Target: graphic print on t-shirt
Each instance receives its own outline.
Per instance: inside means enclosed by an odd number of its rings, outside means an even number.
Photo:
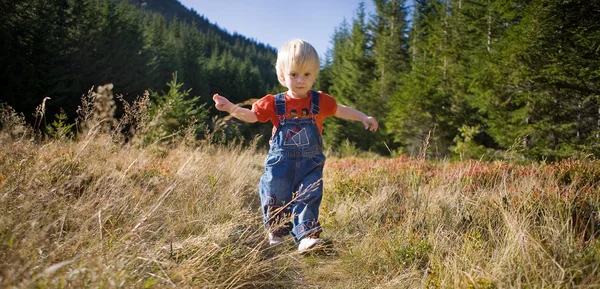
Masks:
[[[299,126],[296,126],[295,128],[287,130],[285,137],[284,145],[289,146],[290,146],[294,145],[299,147],[309,145],[308,135],[307,134],[306,129]]]

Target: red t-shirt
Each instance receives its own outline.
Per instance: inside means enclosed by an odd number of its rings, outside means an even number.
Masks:
[[[276,112],[275,101],[275,95],[268,94],[255,102],[252,106],[252,110],[260,122],[266,122],[270,120],[273,124],[273,132],[274,134],[279,124],[279,119]],[[337,108],[337,103],[333,97],[323,92],[319,91],[320,96],[319,105],[320,111],[316,118],[316,123],[321,134],[323,129],[323,120],[327,117],[335,115]],[[292,116],[292,110],[295,110],[297,116],[301,116],[304,108],[310,113],[311,98],[308,94],[306,98],[292,98],[285,94],[286,108],[286,117]]]

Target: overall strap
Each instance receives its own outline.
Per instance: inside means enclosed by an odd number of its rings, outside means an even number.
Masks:
[[[312,90],[311,91],[312,95],[311,96],[311,112],[313,115],[314,116],[318,115],[320,111],[319,103],[319,99],[320,93],[316,91]]]
[[[285,98],[284,93],[280,93],[275,96],[276,113],[280,120],[280,123],[283,125],[285,121],[286,108],[285,103]]]

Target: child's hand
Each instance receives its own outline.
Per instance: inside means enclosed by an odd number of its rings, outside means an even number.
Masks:
[[[222,96],[221,97],[218,93],[213,95],[213,99],[215,102],[215,106],[218,110],[223,111],[230,112],[231,108],[233,105],[228,99]]]
[[[363,119],[362,122],[365,126],[365,129],[369,129],[372,131],[376,131],[378,128],[378,123],[375,118],[371,117],[367,117]]]

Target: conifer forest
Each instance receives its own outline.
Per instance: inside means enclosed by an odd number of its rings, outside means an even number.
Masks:
[[[356,107],[378,118],[381,128],[375,135],[360,129],[360,124],[333,118],[326,122],[325,143],[332,150],[345,148],[385,155],[418,155],[425,142],[430,148],[426,156],[433,158],[459,158],[500,159],[516,154],[522,159],[549,160],[600,155],[600,0],[415,0],[411,6],[401,0],[372,0],[376,11],[367,13],[363,3],[359,5],[353,18],[339,24],[331,38],[332,48],[320,58],[322,67],[315,88],[329,93],[340,103]],[[238,34],[232,34],[210,23],[200,11],[188,10],[176,0],[9,0],[0,2],[0,81],[2,85],[0,103],[22,113],[29,122],[36,123],[36,109],[46,97],[44,123],[38,127],[47,133],[53,121],[75,122],[82,97],[89,91],[108,83],[114,84],[116,114],[123,113],[123,103],[147,95],[156,109],[169,103],[169,117],[181,124],[195,123],[198,127],[197,137],[202,139],[204,129],[214,129],[225,116],[213,109],[212,94],[218,92],[237,103],[247,103],[266,94],[282,91],[275,74],[276,48]],[[230,139],[240,136],[249,138],[270,131],[261,124],[242,124],[228,119],[227,134]],[[79,129],[73,125],[69,134],[76,135]]]

